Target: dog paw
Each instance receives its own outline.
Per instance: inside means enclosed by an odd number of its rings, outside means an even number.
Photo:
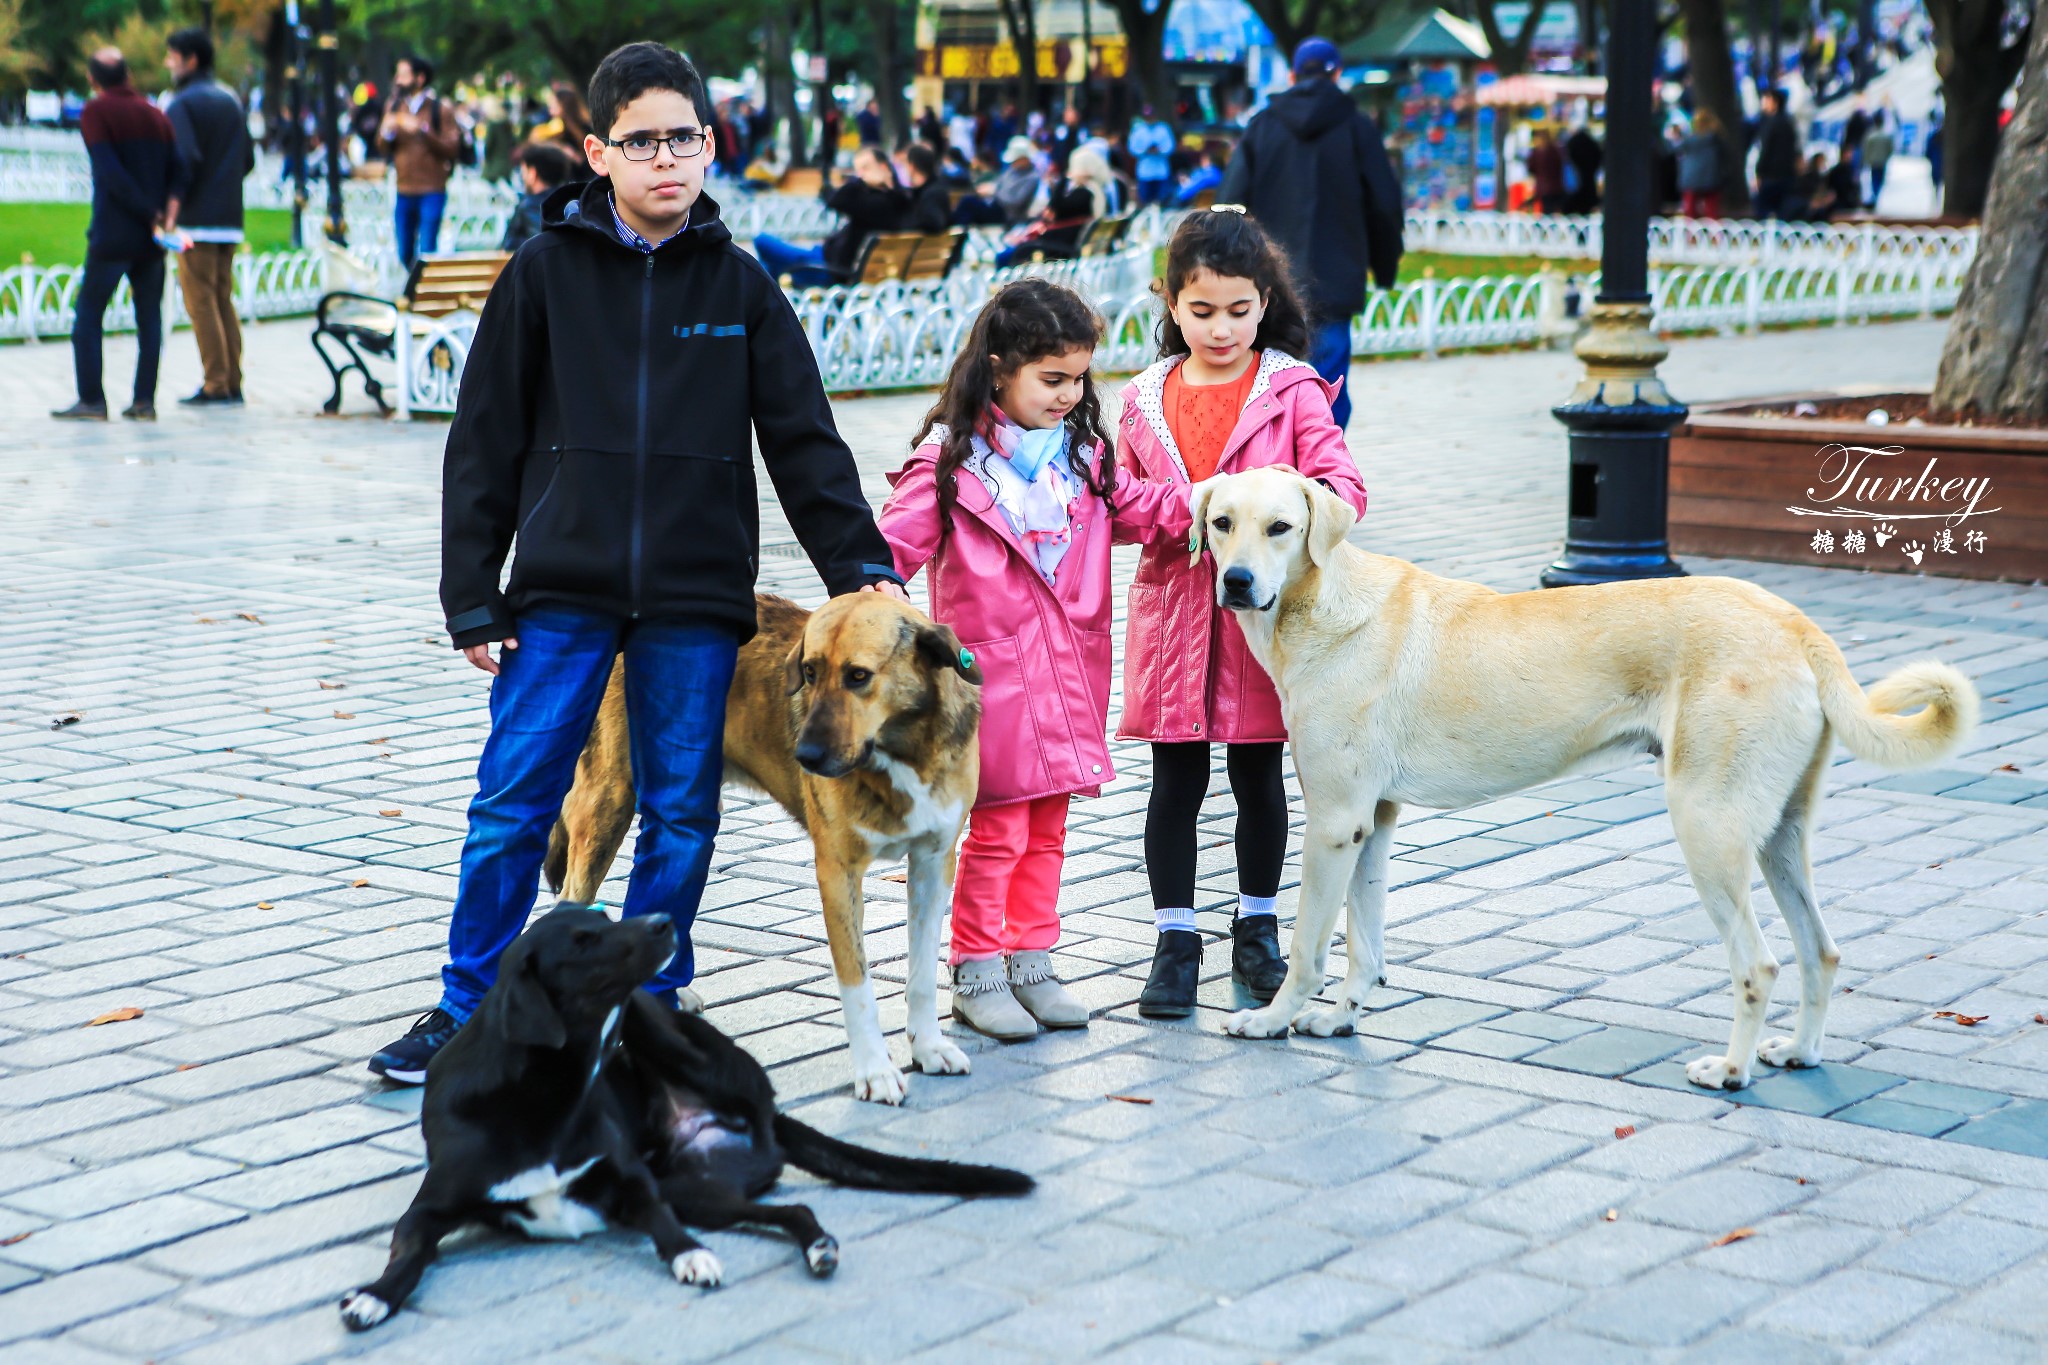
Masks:
[[[1923,560],[1924,548],[1918,541],[1909,541],[1902,546],[1902,552],[1917,568]]]
[[[1889,523],[1881,523],[1873,529],[1873,538],[1876,545],[1881,549],[1889,539],[1896,537],[1899,533],[1896,527]]]
[[[1760,1060],[1772,1066],[1793,1069],[1816,1067],[1820,1060],[1817,1050],[1810,1054],[1798,1052],[1794,1038],[1776,1037],[1764,1041],[1758,1046],[1757,1055]]]
[[[942,1036],[912,1039],[912,1052],[913,1062],[917,1070],[925,1074],[963,1075],[971,1072],[971,1061],[968,1055],[952,1041]]]
[[[892,1065],[885,1063],[877,1069],[856,1072],[853,1085],[856,1100],[901,1106],[906,1096],[908,1084],[903,1074]]]
[[[804,1254],[807,1267],[813,1276],[823,1278],[833,1274],[839,1264],[839,1248],[835,1238],[829,1235],[821,1235],[818,1239],[805,1248]]]
[[[1694,1085],[1709,1089],[1724,1090],[1738,1090],[1746,1087],[1750,1081],[1745,1067],[1735,1064],[1722,1055],[1699,1058],[1686,1066],[1687,1079]]]
[[[1224,1032],[1232,1036],[1255,1039],[1285,1038],[1290,1026],[1290,1017],[1286,1012],[1269,1006],[1263,1009],[1239,1011],[1229,1016],[1223,1023]]]
[[[382,1299],[364,1290],[358,1290],[343,1300],[340,1310],[343,1323],[351,1331],[365,1331],[380,1324],[390,1316],[391,1306]]]
[[[1355,1032],[1357,1012],[1349,1007],[1340,1005],[1303,1010],[1293,1021],[1293,1028],[1297,1033],[1317,1037],[1350,1036]]]
[[[678,1282],[710,1288],[719,1285],[722,1275],[722,1265],[714,1253],[704,1247],[679,1253],[671,1262],[671,1271]]]

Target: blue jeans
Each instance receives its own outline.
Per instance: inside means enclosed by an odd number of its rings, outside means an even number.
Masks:
[[[397,249],[402,262],[409,270],[419,255],[438,251],[441,225],[447,201],[447,193],[441,192],[432,194],[395,196],[394,231]]]
[[[760,234],[753,240],[755,253],[770,275],[779,282],[787,275],[793,288],[829,287],[841,281],[826,268],[822,244],[803,247],[789,243],[771,234]]]
[[[483,750],[449,931],[450,956],[440,1008],[466,1021],[495,979],[499,957],[523,928],[533,909],[549,834],[569,790],[617,654],[623,651],[631,763],[641,824],[623,915],[666,914],[675,925],[679,951],[645,989],[667,1003],[695,975],[690,930],[705,886],[718,825],[726,696],[734,673],[738,643],[730,629],[700,622],[634,623],[570,607],[549,605],[529,610],[516,621],[517,650],[503,651],[490,699],[491,729]]]
[[[135,258],[87,256],[79,286],[71,338],[78,395],[80,402],[104,405],[102,341],[103,316],[124,275],[129,279],[136,320],[138,355],[132,401],[138,404],[154,403],[162,339],[162,305],[166,276],[164,251],[154,248]]]
[[[1340,430],[1347,428],[1352,409],[1350,390],[1347,378],[1352,356],[1349,320],[1336,322],[1312,324],[1309,363],[1325,381],[1347,380],[1332,407],[1332,415]]]

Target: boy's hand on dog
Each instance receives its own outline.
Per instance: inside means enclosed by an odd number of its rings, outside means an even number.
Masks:
[[[911,600],[905,588],[901,585],[887,581],[880,582],[863,586],[859,591],[866,592],[879,592],[892,597],[907,604]]]
[[[482,643],[462,648],[461,652],[472,665],[495,677],[500,671],[499,663],[491,658],[489,643]],[[516,650],[519,646],[516,638],[507,637],[502,643],[502,651]]]

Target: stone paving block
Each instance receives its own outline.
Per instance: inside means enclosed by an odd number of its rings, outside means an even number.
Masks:
[[[1532,1238],[1555,1237],[1602,1215],[1604,1211],[1626,1201],[1632,1189],[1625,1181],[1594,1174],[1567,1169],[1547,1171],[1475,1201],[1464,1209],[1462,1215],[1478,1223],[1517,1232]]]
[[[96,1215],[70,1219],[0,1251],[0,1257],[48,1273],[63,1272],[104,1261],[124,1259],[156,1246],[243,1218],[241,1210],[182,1194],[172,1194],[126,1203]]]
[[[1916,1225],[1957,1205],[1977,1191],[1978,1186],[1968,1180],[1926,1171],[1893,1169],[1874,1171],[1816,1199],[1804,1210],[1812,1216],[1882,1228],[1903,1228]]]
[[[1841,1350],[1814,1340],[1748,1326],[1737,1326],[1722,1331],[1686,1349],[1682,1358],[1690,1365],[1749,1365],[1757,1361],[1770,1361],[1777,1365],[1838,1365],[1848,1358]]]
[[[1473,1224],[1457,1217],[1436,1218],[1363,1245],[1323,1267],[1328,1273],[1358,1278],[1370,1284],[1389,1286],[1411,1295],[1427,1293],[1478,1268],[1493,1265],[1525,1249],[1528,1241],[1519,1235]]]
[[[1587,1289],[1613,1286],[1698,1249],[1698,1235],[1638,1222],[1632,1219],[1609,1222],[1602,1220],[1541,1247],[1518,1259],[1513,1269]]]
[[[1596,1076],[1616,1077],[1632,1072],[1680,1052],[1692,1050],[1698,1045],[1686,1039],[1634,1029],[1610,1027],[1573,1038],[1531,1055],[1527,1060],[1534,1064]]]
[[[1377,1327],[1389,1337],[1414,1339],[1429,1344],[1471,1351],[1491,1347],[1565,1310],[1581,1296],[1576,1290],[1534,1277],[1495,1271],[1465,1279],[1380,1319]]]
[[[1515,1182],[1585,1151],[1590,1144],[1576,1137],[1509,1123],[1442,1143],[1409,1165],[1414,1174],[1451,1179],[1482,1187],[1497,1187]]]
[[[176,1288],[177,1280],[132,1266],[104,1265],[59,1275],[0,1295],[0,1345],[16,1343],[161,1297]]]
[[[1933,1320],[1912,1326],[1894,1336],[1868,1358],[1876,1365],[1929,1365],[1950,1361],[1999,1362],[2003,1365],[2032,1365],[2039,1359],[2039,1344],[2026,1342],[1967,1323],[1938,1316]]]
[[[1401,1295],[1383,1287],[1333,1275],[1311,1274],[1289,1279],[1198,1314],[1179,1325],[1183,1333],[1236,1343],[1260,1351],[1297,1352],[1343,1335],[1401,1303]]]
[[[1418,1175],[1401,1168],[1374,1176],[1334,1191],[1321,1192],[1296,1207],[1296,1215],[1302,1220],[1358,1238],[1401,1230],[1433,1215],[1460,1207],[1475,1198],[1474,1188],[1452,1181]]]
[[[2048,1103],[2029,1101],[2010,1106],[1974,1120],[1944,1136],[1949,1140],[2040,1157],[2048,1157]]]
[[[1778,1070],[1758,1065],[1751,1086],[1740,1093],[1742,1104],[1820,1116],[1827,1116],[1894,1087],[1899,1081],[1888,1075],[1862,1068],[1825,1064],[1815,1068]]]
[[[1699,1239],[1693,1242],[1696,1262],[1717,1272],[1784,1285],[1808,1283],[1856,1260],[1882,1241],[1880,1234],[1869,1229],[1796,1212],[1770,1218],[1757,1225],[1754,1236],[1718,1247],[1701,1246]]]
[[[936,1343],[967,1337],[987,1322],[1008,1316],[1023,1305],[1019,1295],[978,1287],[964,1287],[942,1296],[934,1296],[923,1286],[907,1285],[842,1311],[816,1313],[777,1339],[863,1361],[892,1361]]]
[[[1568,1317],[1569,1325],[1643,1347],[1677,1347],[1695,1340],[1774,1297],[1776,1290],[1752,1281],[1737,1279],[1694,1267],[1665,1266],[1591,1300]]]
[[[1833,1116],[1838,1119],[1888,1131],[1934,1137],[1946,1133],[1967,1121],[1965,1114],[1895,1101],[1886,1094],[1838,1110]]]
[[[1944,1216],[1878,1251],[1863,1262],[1868,1268],[1890,1271],[1962,1289],[1985,1284],[2002,1272],[2048,1248],[2048,1233],[2014,1224],[1955,1212]]]
[[[1500,1008],[1451,999],[1429,998],[1366,1015],[1358,1024],[1359,1031],[1372,1036],[1413,1043],[1423,1042],[1467,1026],[1499,1017],[1508,1012]]]
[[[1807,1200],[1813,1191],[1792,1181],[1743,1169],[1725,1168],[1703,1172],[1669,1184],[1630,1205],[1630,1216],[1651,1222],[1718,1235],[1785,1210]]]
[[[175,1350],[216,1332],[215,1324],[202,1317],[159,1303],[132,1308],[88,1322],[70,1331],[63,1340],[68,1343],[76,1341],[108,1351],[127,1360],[150,1360],[165,1357]]]
[[[1751,1140],[1701,1124],[1659,1124],[1639,1131],[1580,1157],[1574,1164],[1581,1169],[1604,1172],[1659,1183],[1686,1176],[1730,1160],[1754,1148]]]
[[[1918,1280],[1851,1267],[1835,1273],[1788,1296],[1752,1319],[1757,1325],[1852,1347],[1869,1347],[1940,1305],[1952,1295],[1950,1290]]]
[[[4,1203],[52,1218],[81,1218],[151,1196],[188,1188],[236,1169],[230,1163],[181,1152],[169,1152],[111,1165],[40,1186],[14,1191],[4,1197]]]

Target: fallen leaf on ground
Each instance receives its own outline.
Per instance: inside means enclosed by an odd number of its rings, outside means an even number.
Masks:
[[[1609,1222],[1613,1222],[1617,1220],[1618,1216],[1618,1209],[1609,1208],[1603,1215],[1603,1220]]]
[[[0,1247],[6,1247],[18,1244],[34,1234],[30,1232],[24,1232],[5,1238],[0,1238]]]
[[[318,680],[318,686],[323,690],[342,690],[347,684],[339,682],[331,682],[324,680]]]
[[[82,718],[78,713],[68,713],[51,721],[49,729],[59,730],[81,722]]]
[[[355,879],[351,884],[351,888],[363,888],[369,885],[368,879],[364,878]]]
[[[2048,1025],[2048,1016],[2041,1013],[2036,1013],[2033,1017],[2033,1021],[2039,1024]]]
[[[1631,1136],[1636,1132],[1636,1128],[1632,1125],[1625,1125],[1614,1128],[1614,1137],[1619,1140]]]
[[[1995,772],[2006,772],[2019,773],[2021,770],[2016,764],[2006,763],[2000,765],[1993,770]]]
[[[907,874],[900,872],[882,874],[880,879],[888,882],[903,883],[907,883]]]
[[[381,810],[377,813],[381,816],[389,818],[394,818],[402,816],[402,809],[393,808]]]
[[[196,617],[196,623],[210,625],[219,623],[214,618],[203,616]]]
[[[252,612],[238,612],[236,618],[260,625],[266,624],[258,615]]]
[[[205,1064],[199,1063],[188,1063],[177,1066],[176,1071],[183,1072],[198,1069]]]
[[[333,711],[333,718],[340,720],[351,720],[355,718],[355,714],[338,710]]]
[[[144,1010],[138,1007],[121,1007],[98,1016],[89,1021],[88,1027],[138,1019],[144,1017]]]
[[[256,908],[263,910],[267,910],[275,908],[273,903],[267,902],[258,902]]]
[[[1748,1227],[1742,1227],[1724,1234],[1709,1243],[1710,1248],[1724,1246],[1755,1236],[1755,1229]]]
[[[1973,1027],[1989,1018],[1989,1014],[1974,1016],[1945,1010],[1935,1012],[1933,1017],[1950,1019],[1959,1025],[1966,1027]]]
[[[1151,1098],[1119,1094],[1106,1094],[1105,1099],[1139,1105],[1152,1105],[1156,1101]]]

